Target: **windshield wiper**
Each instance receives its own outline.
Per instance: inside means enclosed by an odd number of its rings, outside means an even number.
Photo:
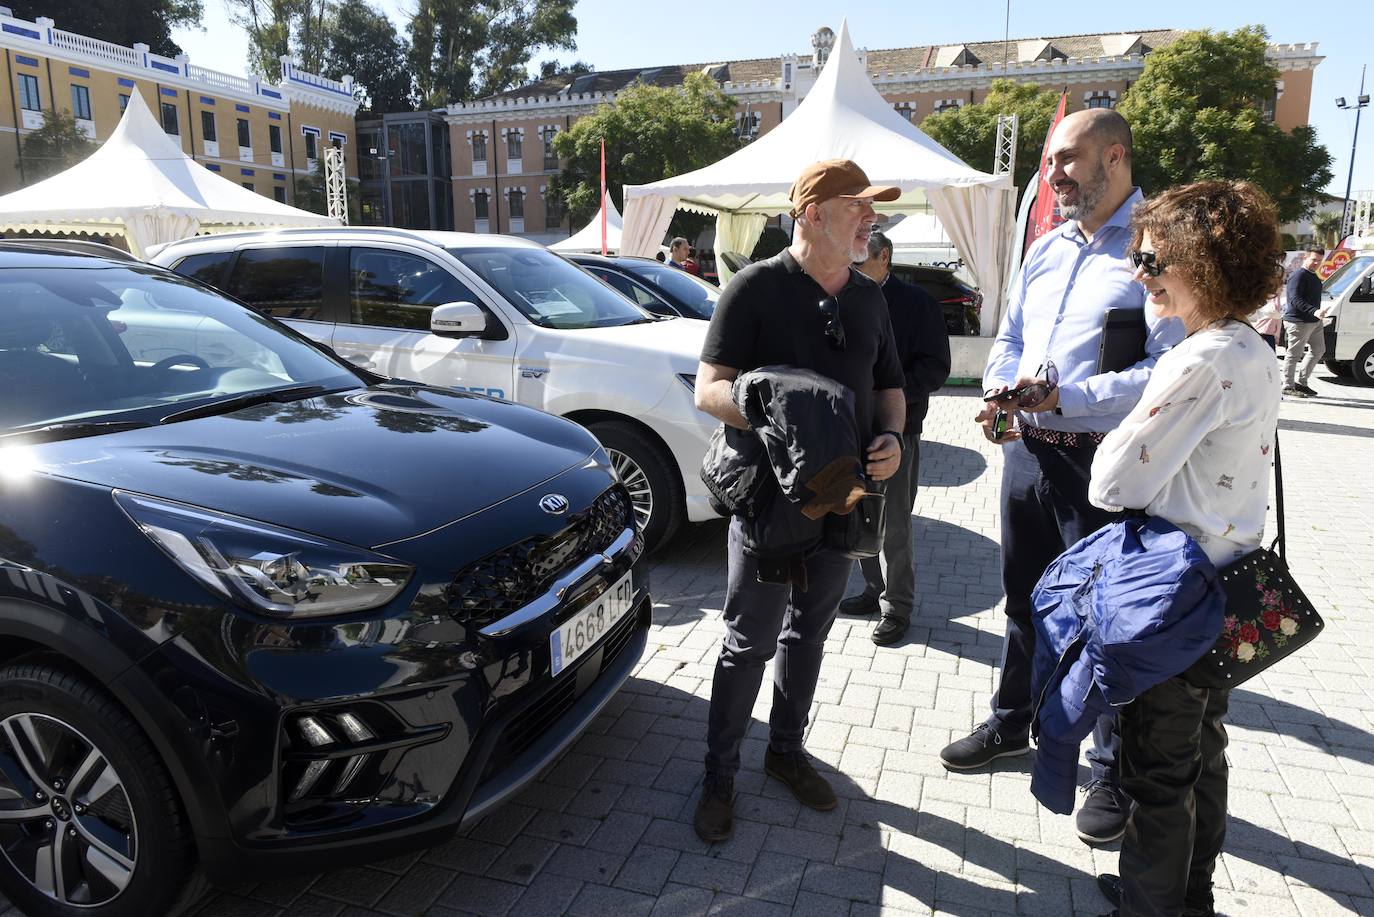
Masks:
[[[249,407],[271,403],[285,403],[343,390],[341,389],[330,390],[321,385],[302,385],[265,391],[252,392],[227,398],[207,404],[172,413],[161,418],[159,424],[167,424],[206,417],[226,414]]]
[[[44,442],[51,442],[150,427],[152,423],[145,421],[122,421],[100,422],[73,421],[50,424],[37,428],[13,432],[0,435],[0,440],[22,439],[23,441]]]

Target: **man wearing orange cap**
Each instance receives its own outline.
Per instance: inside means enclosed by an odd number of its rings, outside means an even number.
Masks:
[[[742,374],[766,366],[782,365],[811,370],[844,384],[853,392],[855,417],[864,437],[866,474],[876,481],[886,480],[899,468],[905,412],[904,379],[882,290],[851,265],[866,258],[868,237],[877,219],[872,201],[893,201],[901,193],[896,187],[875,187],[852,160],[830,160],[807,166],[790,191],[796,230],[793,244],[775,257],[749,266],[733,278],[718,301],[704,345],[695,387],[697,407],[735,429],[751,429],[736,403],[731,384]],[[727,586],[723,615],[727,630],[715,669],[707,733],[706,775],[693,824],[698,835],[709,842],[724,840],[732,833],[734,777],[740,767],[740,749],[768,660],[776,655],[769,744],[763,758],[766,773],[785,784],[801,803],[818,810],[834,809],[837,799],[828,782],[816,772],[801,746],[824,649],[853,561],[837,551],[820,546],[804,556],[805,589],[787,583],[759,582],[759,561],[743,551],[741,520],[735,517],[730,523]]]

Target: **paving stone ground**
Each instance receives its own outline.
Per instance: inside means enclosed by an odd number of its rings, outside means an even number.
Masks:
[[[652,562],[654,622],[648,649],[635,674],[585,736],[519,797],[464,834],[426,851],[332,874],[242,884],[210,893],[197,908],[198,917],[455,917],[459,915],[806,915],[1095,915],[1107,910],[1093,877],[1116,866],[1117,848],[1091,850],[1076,838],[1071,819],[1040,811],[1029,794],[1028,757],[1005,759],[987,773],[951,774],[939,765],[937,751],[985,716],[1002,634],[997,508],[1001,458],[970,421],[979,403],[970,389],[948,389],[934,398],[922,452],[922,484],[914,519],[920,605],[905,646],[879,649],[868,638],[873,621],[842,617],[831,632],[807,746],[842,796],[838,810],[823,814],[804,809],[761,771],[769,698],[766,683],[743,751],[735,838],[712,848],[695,838],[690,823],[700,777],[710,679],[720,637],[725,555],[723,522],[695,527]],[[1216,877],[1219,910],[1231,916],[1374,914],[1374,533],[1374,390],[1318,378],[1319,399],[1285,402],[1281,416],[1291,566],[1330,626],[1318,642],[1233,694],[1230,713],[1230,831]]]

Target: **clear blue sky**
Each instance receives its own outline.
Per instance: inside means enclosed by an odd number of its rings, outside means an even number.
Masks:
[[[809,50],[809,35],[822,24],[837,28],[846,15],[856,47],[880,48],[1001,39],[1007,10],[1003,0],[968,0],[958,3],[900,3],[856,0],[841,4],[797,0],[770,3],[710,0],[685,3],[578,0],[575,11],[579,24],[576,52],[536,54],[536,59],[586,60],[598,70],[767,56]],[[1370,33],[1374,19],[1365,0],[1313,7],[1290,0],[1255,0],[1243,4],[1164,0],[1139,5],[1069,0],[1053,3],[1012,0],[1010,20],[1011,38],[1171,28],[1231,29],[1256,22],[1266,27],[1275,43],[1319,42],[1318,53],[1325,57],[1315,74],[1310,120],[1334,158],[1331,193],[1344,194],[1355,114],[1336,109],[1334,98],[1358,96],[1361,64],[1374,64]],[[206,0],[205,31],[179,30],[173,35],[196,64],[230,72],[244,72],[247,51],[243,33],[229,23],[224,0]],[[1374,189],[1374,109],[1364,112],[1353,188]],[[372,0],[403,28],[415,0]],[[1374,93],[1373,67],[1364,91]]]

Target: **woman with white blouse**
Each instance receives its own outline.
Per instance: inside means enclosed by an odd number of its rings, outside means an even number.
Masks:
[[[1160,358],[1136,408],[1099,446],[1092,465],[1089,499],[1110,510],[1139,509],[1168,520],[1193,537],[1219,569],[1259,546],[1263,536],[1281,385],[1272,351],[1246,320],[1274,290],[1280,278],[1282,250],[1274,206],[1262,191],[1250,183],[1210,181],[1172,189],[1142,205],[1133,215],[1132,259],[1156,315],[1181,319],[1188,337]],[[1213,914],[1212,873],[1225,836],[1227,766],[1225,761],[1227,692],[1202,690],[1175,676],[1120,709],[1123,790],[1136,802],[1121,846],[1120,875],[1099,878],[1104,893],[1129,917],[1201,917]]]

